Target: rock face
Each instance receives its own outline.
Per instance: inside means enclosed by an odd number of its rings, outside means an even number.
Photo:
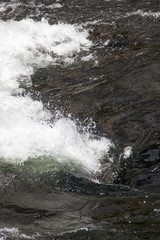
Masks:
[[[160,77],[160,62],[159,39],[160,33],[158,20],[151,18],[143,18],[139,16],[131,16],[130,19],[126,19],[127,24],[121,19],[115,24],[114,28],[107,25],[91,27],[90,37],[95,44],[91,51],[97,57],[87,62],[78,62],[72,66],[67,68],[56,68],[40,69],[33,77],[33,89],[40,92],[42,101],[48,103],[53,110],[57,107],[68,113],[72,113],[74,117],[78,117],[83,121],[87,118],[92,118],[96,121],[98,129],[116,142],[121,149],[129,145],[133,147],[133,158],[126,163],[126,170],[121,173],[120,182],[126,184],[138,187],[141,185],[147,186],[151,184],[156,185],[155,180],[158,177],[160,146],[159,134],[160,130],[160,110],[159,106],[160,102],[160,87],[159,83]],[[109,39],[108,45],[104,45],[107,39]],[[159,191],[155,185],[156,191]]]

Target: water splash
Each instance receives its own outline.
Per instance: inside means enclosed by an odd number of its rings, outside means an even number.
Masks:
[[[3,161],[15,164],[19,163],[23,163],[29,159],[34,159],[42,157],[48,158],[52,161],[56,161],[60,163],[71,163],[77,166],[80,166],[89,172],[95,172],[100,171],[101,160],[108,152],[112,144],[108,139],[104,138],[95,139],[91,133],[83,131],[80,134],[76,125],[70,118],[58,117],[53,120],[51,112],[45,110],[42,103],[37,101],[33,101],[29,96],[21,96],[20,92],[24,90],[20,88],[21,84],[27,86],[32,84],[30,77],[37,68],[55,64],[59,64],[59,60],[66,62],[69,58],[74,61],[75,56],[81,51],[88,51],[92,44],[88,39],[88,32],[80,27],[68,24],[49,25],[47,21],[36,22],[30,19],[17,22],[13,21],[6,22],[0,21],[0,65],[1,63],[0,75],[0,157]]]

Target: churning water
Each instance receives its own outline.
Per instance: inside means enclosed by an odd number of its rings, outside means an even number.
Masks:
[[[28,19],[18,21],[0,21],[0,104],[0,157],[2,161],[8,162],[16,164],[21,163],[30,159],[35,159],[40,157],[49,158],[53,161],[69,163],[85,168],[87,171],[96,172],[100,170],[100,162],[108,152],[111,145],[110,141],[103,137],[98,139],[94,139],[89,132],[79,133],[76,125],[72,119],[57,115],[54,120],[50,111],[46,110],[41,102],[35,101],[28,95],[22,94],[25,87],[32,85],[31,76],[37,68],[58,64],[63,61],[65,65],[73,62],[76,55],[83,51],[86,55],[92,43],[88,38],[88,32],[80,27],[75,25],[59,23],[60,24],[51,25],[45,20],[38,22]]]
[[[159,142],[158,138],[159,128],[159,48],[159,30],[160,8],[158,1],[144,0],[138,1],[124,0],[11,0],[1,0],[0,5],[0,240],[15,239],[39,239],[71,240],[75,239],[110,240],[126,238],[130,240],[159,239],[159,226],[160,222],[159,205],[160,200],[159,189]],[[98,124],[96,128],[94,121]]]

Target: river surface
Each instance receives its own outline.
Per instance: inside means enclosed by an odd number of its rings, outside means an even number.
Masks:
[[[1,0],[0,5],[0,240],[44,239],[49,240],[112,240],[117,239],[136,240],[160,240],[160,138],[160,5],[159,1],[143,0],[29,0]]]

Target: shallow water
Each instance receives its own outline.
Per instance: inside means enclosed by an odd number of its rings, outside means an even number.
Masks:
[[[10,0],[0,2],[0,136],[0,239],[135,239],[159,239],[160,204],[159,189],[159,145],[159,94],[159,64],[160,54],[159,47],[160,33],[159,29],[160,13],[159,1],[133,1],[129,0],[63,1]]]

